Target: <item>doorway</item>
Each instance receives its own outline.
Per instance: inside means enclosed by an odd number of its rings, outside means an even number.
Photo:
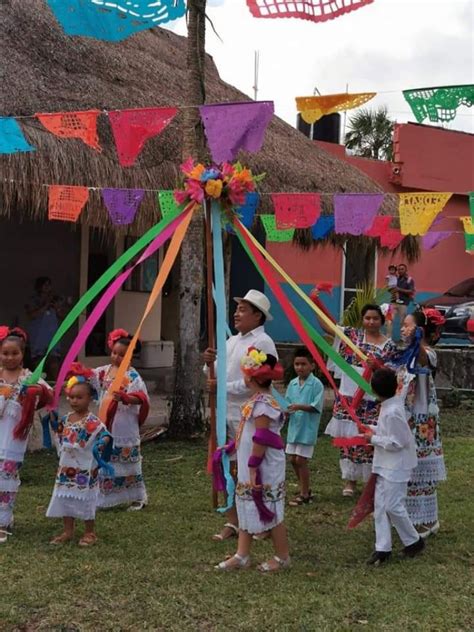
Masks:
[[[375,245],[363,246],[355,239],[346,242],[343,248],[343,261],[342,272],[341,295],[341,315],[359,291],[358,286],[364,283],[371,283],[375,285],[377,268],[377,251]]]

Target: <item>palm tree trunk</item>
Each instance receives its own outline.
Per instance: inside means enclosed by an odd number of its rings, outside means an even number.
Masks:
[[[203,422],[201,402],[202,384],[202,366],[199,345],[201,302],[204,272],[203,268],[204,252],[203,209],[195,212],[182,247],[179,265],[179,340],[177,352],[175,384],[170,422],[170,434],[175,437],[189,437],[201,428]],[[205,20],[206,0],[188,0],[188,20],[187,63],[188,71],[186,97],[187,105],[198,105],[205,102],[205,85],[204,80],[205,58]],[[197,108],[184,108],[183,113],[184,120],[183,133],[183,160],[191,156],[198,161],[205,161],[206,152],[203,128]]]

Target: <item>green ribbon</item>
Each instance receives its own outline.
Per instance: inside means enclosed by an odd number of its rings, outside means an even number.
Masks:
[[[100,293],[128,262],[132,259],[142,250],[162,231],[176,218],[172,216],[166,216],[149,230],[114,262],[85,293],[77,302],[64,319],[50,342],[45,355],[32,374],[26,381],[29,384],[37,383],[43,372],[45,363],[49,354],[56,346],[82,313],[96,296]],[[183,214],[188,209],[189,205],[182,209]]]
[[[293,306],[304,327],[308,334],[323,352],[333,361],[335,365],[349,377],[366,393],[373,396],[373,392],[370,386],[357,371],[340,356],[331,345],[305,318],[297,309]],[[236,230],[237,236],[241,244],[244,249],[262,278],[266,282],[265,276],[258,266],[254,257],[250,251],[245,241]]]

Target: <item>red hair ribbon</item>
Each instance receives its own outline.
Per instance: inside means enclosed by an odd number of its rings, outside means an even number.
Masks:
[[[12,335],[18,337],[22,339],[26,342],[28,338],[26,332],[22,329],[18,327],[12,328],[5,326],[0,326],[0,341],[1,341],[8,337]]]
[[[86,367],[78,362],[73,362],[66,376],[66,381],[72,377],[77,377],[81,376],[88,380],[90,380],[93,376],[95,372],[91,369]]]
[[[21,418],[14,428],[13,433],[14,439],[19,440],[26,440],[34,420],[34,416],[35,410],[39,410],[52,402],[53,396],[53,391],[48,387],[42,384],[34,384],[27,387],[25,392],[21,397],[22,413]]]
[[[269,364],[265,364],[257,368],[244,368],[243,371],[246,375],[253,378],[259,383],[264,382],[268,380],[282,380],[284,375],[284,370],[281,364],[277,363],[272,369]]]
[[[116,342],[122,338],[128,338],[131,336],[130,335],[126,330],[122,329],[116,329],[109,333],[108,340],[108,348],[112,351],[114,344],[115,346]]]

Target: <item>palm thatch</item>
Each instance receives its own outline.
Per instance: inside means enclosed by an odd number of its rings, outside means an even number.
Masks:
[[[0,98],[0,116],[27,116],[35,113],[80,110],[96,108],[105,110],[152,106],[184,106],[184,87],[186,80],[185,38],[158,28],[138,34],[124,42],[113,44],[86,38],[69,38],[63,32],[43,0],[6,0],[2,1],[0,25],[0,54],[3,61],[4,80]],[[71,184],[99,187],[166,189],[174,188],[178,180],[182,153],[181,112],[161,135],[149,141],[134,167],[124,169],[119,165],[107,118],[99,118],[99,135],[103,151],[99,154],[78,140],[60,139],[47,132],[37,120],[28,117],[19,121],[27,138],[37,148],[37,152],[0,157],[0,215],[22,215],[40,219],[46,217],[47,189],[43,184]],[[267,176],[262,184],[261,191],[380,192],[380,187],[359,170],[327,153],[294,128],[275,116],[268,129],[263,149],[256,155],[241,154],[240,159],[257,173],[266,172]],[[211,56],[206,56],[206,98],[208,103],[249,100],[246,95],[221,80]],[[112,229],[98,191],[92,191],[83,219],[108,230]],[[154,195],[151,191],[145,197],[132,230],[140,233],[158,219]],[[383,212],[395,214],[395,203],[389,196],[383,205]],[[330,196],[323,196],[323,210],[331,213]],[[263,210],[270,210],[269,196],[263,196]]]

